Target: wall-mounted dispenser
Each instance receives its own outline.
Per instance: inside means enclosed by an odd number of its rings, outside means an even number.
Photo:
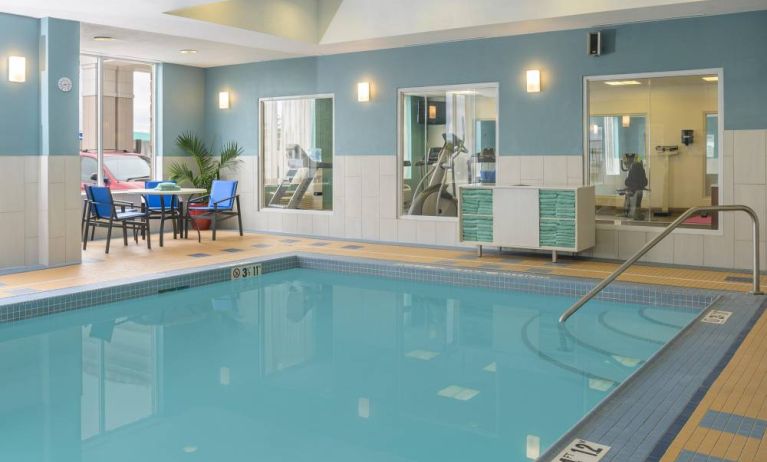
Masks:
[[[682,129],[681,132],[681,142],[686,146],[688,146],[693,143],[694,138],[693,133],[695,132],[691,129]]]

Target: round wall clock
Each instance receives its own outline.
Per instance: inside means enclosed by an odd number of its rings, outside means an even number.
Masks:
[[[63,77],[58,80],[58,87],[60,91],[64,92],[68,92],[72,90],[73,85],[71,79],[67,77]]]

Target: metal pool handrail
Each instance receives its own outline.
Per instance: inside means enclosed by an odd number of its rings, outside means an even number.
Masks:
[[[704,212],[723,212],[740,211],[745,212],[751,217],[753,225],[753,289],[751,293],[755,295],[762,295],[760,288],[760,260],[759,237],[759,220],[753,209],[744,205],[717,205],[690,208],[668,226],[656,237],[645,245],[618,268],[564,312],[559,318],[559,322],[563,323],[579,309],[618,277],[656,245],[686,220],[692,216]]]

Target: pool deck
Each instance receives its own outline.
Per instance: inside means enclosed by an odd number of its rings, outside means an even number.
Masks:
[[[145,246],[132,244],[124,248],[119,239],[114,240],[110,255],[103,254],[104,241],[91,242],[81,265],[4,275],[0,275],[0,299],[144,276],[171,271],[294,252],[351,257],[449,267],[518,272],[584,278],[603,278],[617,267],[616,263],[579,259],[562,259],[554,265],[546,255],[499,254],[492,249],[479,259],[473,249],[443,249],[267,234],[248,233],[243,237],[225,231],[219,233],[217,242],[212,242],[208,233],[204,233],[202,245],[193,239],[185,240],[166,239],[164,248],[155,247],[151,252]],[[660,460],[665,462],[706,460],[713,461],[767,461],[767,314],[763,313],[705,393],[700,402],[675,436],[671,435]],[[620,281],[689,288],[742,292],[750,290],[750,279],[747,273],[646,265],[633,266]],[[767,277],[762,277],[762,283],[767,285]]]

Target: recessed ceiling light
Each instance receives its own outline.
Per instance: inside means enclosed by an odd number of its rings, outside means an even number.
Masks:
[[[639,85],[641,85],[641,81],[631,80],[624,80],[622,81],[606,81],[605,83],[606,85],[615,86]]]
[[[195,54],[199,51],[195,49],[183,49],[179,51],[182,54]]]
[[[704,79],[702,80],[709,82],[718,82],[719,79],[718,76],[706,76],[701,78]]]
[[[109,41],[113,41],[115,40],[114,37],[102,35],[98,35],[100,36],[95,36],[94,35],[93,40],[98,41],[105,41],[103,42]]]

